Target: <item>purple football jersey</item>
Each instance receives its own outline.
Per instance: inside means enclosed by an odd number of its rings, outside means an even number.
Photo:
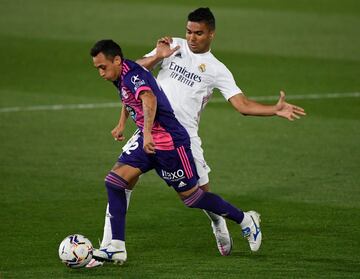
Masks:
[[[131,117],[135,122],[138,128],[143,132],[144,122],[144,116],[142,102],[139,96],[140,92],[146,90],[152,91],[157,99],[157,109],[152,130],[152,136],[155,144],[155,148],[159,150],[173,150],[178,147],[184,145],[190,145],[189,135],[183,126],[178,121],[175,117],[173,110],[165,94],[160,87],[151,73],[141,66],[132,61],[125,59],[122,63],[122,71],[118,80],[113,83],[118,89],[123,104]]]

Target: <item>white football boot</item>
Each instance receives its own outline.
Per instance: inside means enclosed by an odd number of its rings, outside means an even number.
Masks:
[[[260,214],[254,211],[247,211],[249,212],[244,212],[250,219],[251,220],[249,225],[244,227],[242,227],[242,233],[244,237],[248,240],[251,251],[255,252],[258,251],[261,245],[262,239],[262,233],[260,227],[260,222],[261,222],[260,218]]]
[[[214,235],[216,239],[217,246],[219,251],[222,256],[227,256],[231,253],[232,247],[233,242],[228,230],[225,219],[221,217],[218,222],[216,226],[213,221],[212,223],[211,221],[211,227],[212,225]]]
[[[112,262],[116,264],[122,265],[126,261],[127,257],[127,253],[125,248],[119,249],[110,244],[111,245],[109,245],[105,247],[101,247],[98,249],[94,249],[93,252],[93,258],[98,261],[103,261]]]

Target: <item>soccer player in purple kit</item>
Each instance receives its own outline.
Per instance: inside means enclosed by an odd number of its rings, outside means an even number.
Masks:
[[[126,261],[127,255],[125,244],[125,221],[127,210],[127,196],[126,191],[133,189],[140,175],[154,169],[163,180],[170,186],[174,188],[185,205],[191,208],[197,208],[209,211],[234,221],[240,225],[242,230],[246,235],[252,251],[257,251],[261,244],[262,236],[259,224],[259,216],[255,211],[244,212],[230,204],[214,193],[205,192],[198,187],[198,177],[190,146],[190,138],[184,127],[177,120],[166,96],[153,77],[148,71],[134,62],[124,58],[120,46],[111,40],[101,40],[96,43],[90,51],[94,65],[98,70],[100,76],[114,84],[118,90],[123,104],[118,124],[112,133],[118,140],[124,140],[123,133],[127,119],[130,115],[139,129],[139,133],[135,134],[128,146],[122,153],[105,179],[105,185],[107,190],[109,210],[112,234],[112,241],[106,246],[94,250],[94,258],[98,260],[115,262],[120,264]]]

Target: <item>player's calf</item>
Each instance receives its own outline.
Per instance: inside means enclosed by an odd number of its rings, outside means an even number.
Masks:
[[[250,211],[245,213],[224,200],[217,195],[209,192],[205,192],[200,189],[197,189],[187,197],[183,199],[184,204],[192,208],[198,208],[213,212],[214,213],[234,221],[240,225],[242,229],[243,235],[249,241],[250,249],[255,252],[259,249],[261,244],[262,238],[262,234],[260,228],[260,215],[254,211]]]
[[[110,220],[111,228],[112,239],[110,243],[104,247],[100,247],[99,249],[94,249],[93,254],[93,258],[99,261],[108,261],[120,264],[124,263],[127,259],[127,255],[125,247],[125,221],[127,209],[127,201],[126,190],[129,183],[120,176],[114,172],[110,172],[105,179],[105,185],[107,190],[108,196],[108,216]]]
[[[198,208],[206,210],[227,218],[232,220],[240,224],[244,216],[243,212],[224,200],[219,196],[213,193],[209,192],[205,192],[198,188],[187,197],[183,199],[184,204],[189,207],[194,208]]]

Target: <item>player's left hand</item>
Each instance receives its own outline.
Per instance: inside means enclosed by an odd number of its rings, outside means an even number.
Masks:
[[[306,114],[303,108],[300,107],[295,105],[290,104],[285,101],[285,93],[284,91],[280,91],[280,96],[278,101],[276,105],[277,110],[276,113],[277,116],[283,117],[291,121],[295,120],[296,119],[300,119],[300,116],[305,116]]]
[[[173,40],[172,41],[172,37],[162,37],[157,41],[156,50],[156,55],[162,59],[165,58],[169,57],[174,53],[180,48],[180,46],[176,46],[173,48],[170,47],[171,44]]]

